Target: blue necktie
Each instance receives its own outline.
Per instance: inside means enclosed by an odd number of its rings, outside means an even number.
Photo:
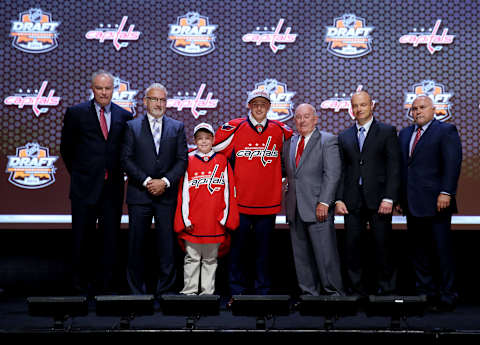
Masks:
[[[359,133],[358,136],[358,140],[360,152],[362,152],[363,146],[365,139],[365,128],[363,127],[359,127],[361,128],[358,128]],[[359,185],[362,185],[362,178],[360,175],[359,181]]]
[[[359,146],[361,152],[362,150],[365,139],[365,128],[363,127],[361,127],[357,130],[359,131],[358,138]]]

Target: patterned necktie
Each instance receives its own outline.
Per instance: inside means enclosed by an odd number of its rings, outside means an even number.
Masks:
[[[365,129],[364,127],[360,127],[358,130],[359,132],[358,136],[358,140],[360,152],[362,151],[364,142],[365,140]]]
[[[412,156],[414,151],[414,149],[418,142],[421,136],[422,128],[423,127],[418,127],[416,135],[410,152],[410,156]]]
[[[304,150],[304,136],[301,136],[301,139],[298,145],[296,154],[295,163],[296,161],[296,166],[298,167],[301,157],[302,154]]]
[[[160,129],[161,119],[155,119],[153,125],[153,137],[157,154],[158,154],[160,145],[160,137],[161,137],[160,133]]]
[[[104,112],[104,108],[102,107],[100,110],[100,124],[102,132],[104,136],[105,140],[107,140],[108,136],[108,128]]]

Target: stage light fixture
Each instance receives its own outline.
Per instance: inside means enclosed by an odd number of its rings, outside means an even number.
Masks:
[[[405,320],[409,317],[414,316],[423,316],[427,307],[427,298],[424,294],[420,296],[369,296],[368,301],[365,307],[365,312],[367,316],[385,316],[391,318],[391,329],[399,329],[401,320]]]
[[[154,295],[101,295],[99,296],[95,296],[96,311],[96,315],[101,316],[116,316],[120,317],[120,322],[119,327],[122,329],[129,329],[131,321],[137,316],[152,315],[154,314]]]
[[[163,315],[182,316],[186,316],[186,329],[195,329],[197,321],[203,316],[217,316],[220,312],[220,296],[216,295],[162,295],[160,299],[160,305]]]
[[[65,328],[64,322],[70,318],[88,315],[88,302],[86,297],[78,296],[58,296],[44,297],[39,296],[39,297],[27,297],[28,311],[29,315],[34,316],[53,317],[54,321],[53,329],[60,330]]]
[[[288,316],[291,310],[290,303],[290,296],[286,295],[234,295],[232,298],[231,311],[234,316],[254,316],[257,318],[256,325],[256,329],[266,329],[266,318],[273,318],[277,316]]]
[[[359,309],[361,298],[357,296],[338,296],[322,295],[318,296],[302,295],[296,308],[299,311],[300,315],[307,316],[322,316],[325,318],[324,325],[324,329],[332,329],[335,321],[344,316],[352,316],[356,315]]]

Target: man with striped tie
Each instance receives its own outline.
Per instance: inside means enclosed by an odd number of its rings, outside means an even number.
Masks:
[[[173,220],[175,212],[179,179],[184,175],[187,165],[187,145],[184,127],[183,123],[165,115],[167,99],[167,90],[162,84],[154,83],[145,90],[144,104],[147,110],[147,114],[128,122],[122,153],[122,164],[128,177],[127,199],[129,218],[129,241],[127,272],[127,278],[132,294],[147,294],[146,282],[147,278],[145,259],[146,235],[151,226],[153,218],[155,224],[154,247],[156,251],[152,257],[157,260],[152,264],[155,268],[156,285],[152,290],[157,297],[164,293],[172,291],[176,276],[175,265]]]

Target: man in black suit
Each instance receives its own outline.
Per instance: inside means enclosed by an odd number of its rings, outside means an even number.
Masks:
[[[344,216],[346,233],[346,262],[351,294],[364,296],[371,293],[380,295],[393,294],[396,286],[396,274],[393,266],[391,249],[392,215],[393,205],[398,199],[400,184],[400,154],[398,140],[395,127],[377,121],[373,116],[373,105],[370,95],[364,91],[354,93],[351,99],[352,109],[356,122],[353,126],[341,132],[338,138],[342,163],[342,176],[337,193],[336,212]],[[372,291],[366,283],[364,255],[367,248],[363,242],[368,222],[370,226],[371,234],[373,238],[374,257],[376,264],[376,277]]]
[[[454,285],[455,279],[455,272],[450,228],[452,213],[458,212],[455,198],[462,160],[462,148],[460,138],[455,125],[439,121],[434,118],[435,110],[432,99],[426,95],[419,95],[412,104],[411,111],[415,124],[401,130],[399,136],[402,161],[402,182],[401,205],[407,216],[408,235],[416,278],[416,294],[426,294],[432,303],[432,307],[441,310],[453,310],[458,296]],[[433,274],[438,271],[439,275]]]
[[[121,143],[126,126],[126,122],[132,118],[132,114],[111,102],[114,88],[114,77],[108,72],[101,70],[93,73],[91,86],[94,96],[93,100],[68,108],[65,115],[61,136],[60,151],[66,167],[71,177],[70,192],[74,246],[73,247],[73,282],[76,292],[87,293],[89,285],[96,280],[98,292],[109,293],[114,289],[114,274],[117,262],[117,244],[121,218],[124,193],[124,174],[120,164]],[[98,245],[96,227],[97,219],[103,245]],[[97,246],[99,254],[94,250]]]
[[[129,217],[129,242],[127,272],[127,278],[132,294],[147,294],[145,264],[146,235],[151,226],[153,217],[155,225],[155,232],[154,245],[156,251],[154,255],[156,271],[156,283],[155,294],[159,296],[164,293],[171,292],[176,277],[175,264],[173,219],[175,212],[179,179],[184,175],[187,165],[187,145],[184,124],[165,115],[167,99],[167,90],[162,84],[154,83],[146,89],[144,100],[148,115],[139,117],[128,123],[122,153],[122,164],[128,176],[127,200]]]

